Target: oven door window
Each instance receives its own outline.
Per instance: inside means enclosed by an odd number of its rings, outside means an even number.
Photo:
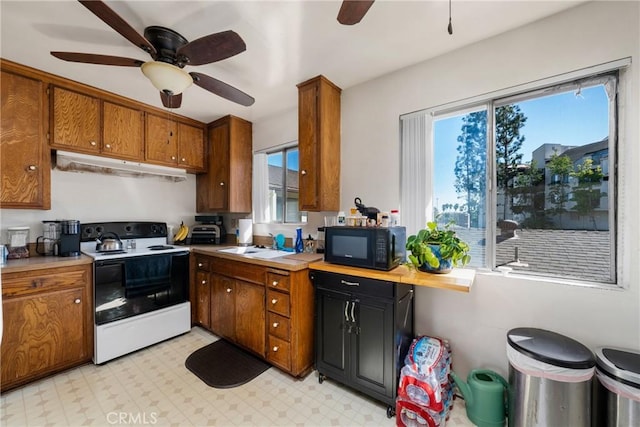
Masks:
[[[188,301],[188,284],[189,280],[188,265],[189,253],[184,254],[162,254],[101,261],[95,263],[95,321],[98,325],[149,312],[173,305]]]

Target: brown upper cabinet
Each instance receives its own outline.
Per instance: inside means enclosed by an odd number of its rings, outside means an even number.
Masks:
[[[143,161],[144,151],[144,115],[143,111],[131,108],[105,101],[103,101],[103,140],[102,153],[112,157],[131,160]]]
[[[51,128],[50,145],[53,147],[81,152],[88,154],[99,154],[101,150],[101,123],[100,100],[96,98],[73,91],[54,86],[50,89],[51,103],[51,113],[52,121]]]
[[[101,100],[97,98],[77,92],[59,87],[53,86],[51,91],[51,115],[52,119],[50,143],[51,147],[70,150],[90,154],[103,155],[128,160],[143,161],[144,135],[144,111]]]
[[[204,154],[205,150],[204,131],[203,127],[199,127],[176,121],[171,117],[163,117],[147,113],[146,118],[145,159],[150,162],[168,166],[184,168],[191,172],[205,172],[205,159]]]
[[[299,160],[299,210],[304,211],[339,211],[340,199],[340,120],[341,116],[340,103],[341,89],[323,76],[318,76],[298,85],[298,138]]]
[[[50,158],[46,140],[48,117],[46,86],[41,80],[4,70],[6,65],[3,60],[0,81],[1,86],[0,135],[0,208],[41,209],[50,209]]]
[[[207,173],[198,175],[196,179],[197,212],[231,212],[246,213],[252,211],[252,123],[237,117],[229,115],[210,123],[208,129],[210,149],[208,153],[208,164]]]

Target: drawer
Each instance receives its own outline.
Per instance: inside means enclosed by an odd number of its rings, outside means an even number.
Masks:
[[[268,312],[268,328],[269,334],[286,341],[290,341],[290,322],[289,318],[276,314],[277,313]]]
[[[288,317],[290,316],[290,299],[289,295],[281,292],[273,291],[272,289],[268,289],[267,294],[267,300],[266,304],[269,311]]]
[[[236,261],[215,257],[210,260],[211,271],[219,274],[257,284],[264,286],[265,274],[266,270],[265,267],[245,262]]]
[[[288,275],[284,275],[275,273],[271,271],[267,271],[267,276],[266,283],[268,288],[276,289],[285,292],[289,292],[290,288],[290,279]]]
[[[88,267],[80,270],[68,271],[58,269],[54,270],[47,270],[48,274],[41,271],[38,275],[31,272],[10,274],[2,277],[2,294],[4,298],[9,298],[13,296],[27,295],[36,293],[81,286],[91,283],[90,270],[90,265]]]
[[[292,370],[291,369],[291,348],[289,343],[274,336],[270,335],[268,338],[267,358],[271,363],[288,371]]]
[[[197,270],[206,271],[210,271],[210,258],[204,257],[197,257],[196,260],[196,266]]]

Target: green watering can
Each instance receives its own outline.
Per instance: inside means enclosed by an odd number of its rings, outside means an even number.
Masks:
[[[507,395],[508,383],[502,376],[490,370],[484,370],[480,369],[471,371],[468,376],[466,383],[452,371],[451,375],[456,385],[464,397],[467,415],[470,421],[479,427],[505,427],[507,408]]]

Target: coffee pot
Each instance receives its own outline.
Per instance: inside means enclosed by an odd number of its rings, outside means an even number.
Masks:
[[[43,235],[36,238],[36,252],[41,255],[58,255],[60,234],[60,221],[43,221]]]

